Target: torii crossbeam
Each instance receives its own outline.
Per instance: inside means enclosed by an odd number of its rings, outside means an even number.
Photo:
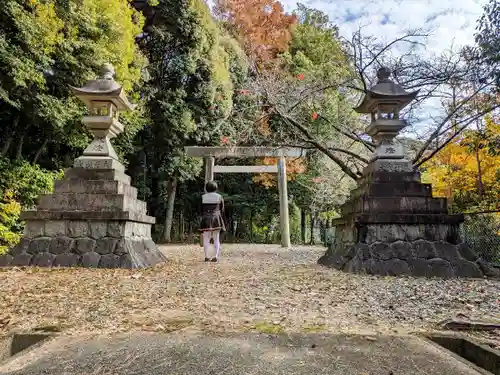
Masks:
[[[277,173],[280,205],[280,224],[281,246],[287,248],[291,247],[289,224],[288,199],[287,188],[286,165],[286,161],[285,157],[301,157],[306,155],[305,150],[297,148],[261,147],[212,147],[190,146],[184,148],[187,156],[204,158],[205,170],[205,183],[214,179],[214,173]],[[252,158],[254,157],[277,157],[279,160],[277,165],[263,166],[215,166],[215,158]]]

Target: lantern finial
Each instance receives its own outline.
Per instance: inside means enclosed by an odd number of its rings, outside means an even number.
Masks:
[[[377,72],[377,77],[379,81],[383,81],[388,80],[392,72],[391,71],[391,70],[386,67],[381,67]]]
[[[100,75],[101,79],[108,80],[113,80],[115,73],[114,67],[109,63],[105,63],[101,68]]]

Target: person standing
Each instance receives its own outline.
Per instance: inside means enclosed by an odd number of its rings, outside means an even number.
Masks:
[[[205,194],[202,195],[202,218],[200,227],[203,237],[203,245],[205,257],[205,261],[217,262],[220,255],[220,233],[225,230],[225,227],[222,215],[224,208],[224,201],[222,196],[217,191],[218,187],[216,182],[210,181],[205,184]],[[210,259],[209,254],[210,240],[212,237],[215,250],[215,256]]]

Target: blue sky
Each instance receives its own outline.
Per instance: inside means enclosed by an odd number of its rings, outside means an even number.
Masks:
[[[304,0],[305,5],[318,9],[328,14],[332,22],[339,26],[340,34],[348,38],[362,24],[365,35],[373,35],[383,39],[390,40],[402,34],[407,28],[421,28],[430,29],[432,33],[428,40],[427,48],[430,53],[443,51],[453,46],[460,46],[473,43],[474,30],[477,20],[482,13],[482,7],[488,1],[482,0],[396,0],[347,0],[343,1],[333,0],[322,1],[312,0]],[[296,6],[297,1],[289,0],[281,0],[287,11],[293,10]]]

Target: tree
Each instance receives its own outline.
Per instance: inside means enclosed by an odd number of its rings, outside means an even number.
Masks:
[[[173,215],[176,190],[179,183],[195,178],[199,171],[199,161],[185,157],[183,147],[190,144],[208,145],[224,133],[228,124],[226,120],[233,106],[233,89],[238,78],[242,73],[242,55],[235,44],[228,40],[228,36],[223,34],[215,23],[206,4],[200,0],[186,0],[180,1],[166,0],[155,6],[151,24],[143,33],[139,42],[149,60],[148,68],[150,79],[145,86],[147,107],[151,122],[141,133],[138,141],[147,160],[147,165],[150,190],[150,212],[158,218],[165,201],[168,203],[164,211],[165,222],[162,240],[169,241]]]
[[[44,163],[49,169],[67,165],[88,142],[89,138],[80,121],[84,108],[69,91],[69,85],[80,86],[96,75],[104,62],[115,64],[118,79],[129,93],[140,78],[144,60],[135,44],[135,36],[141,31],[141,18],[128,4],[128,0],[90,0],[82,2],[75,0],[54,0],[46,1],[4,0],[0,5],[0,100],[3,104],[0,108],[0,118],[4,124],[4,140],[0,151],[3,156],[19,159],[23,158]],[[51,153],[42,160],[41,156],[47,152]]]
[[[301,72],[297,81],[276,73],[259,75],[256,80],[256,88],[260,87],[260,93],[269,106],[269,117],[275,117],[275,124],[282,123],[281,132],[275,132],[282,144],[292,141],[321,151],[337,164],[342,171],[355,180],[359,178],[368,161],[366,156],[375,146],[363,132],[367,124],[351,110],[374,82],[375,67],[386,66],[393,72],[393,79],[409,91],[420,90],[416,100],[404,113],[409,120],[406,136],[410,135],[421,143],[421,147],[414,153],[413,166],[418,168],[483,116],[496,110],[500,104],[487,94],[496,83],[490,76],[491,70],[484,70],[484,64],[468,57],[467,53],[450,51],[424,58],[420,50],[427,34],[417,31],[412,31],[385,44],[372,37],[364,37],[358,30],[351,40],[338,41],[343,54],[332,60],[337,62],[337,74],[330,75],[330,79],[317,79]],[[444,109],[438,117],[425,119],[426,126],[422,127],[421,107],[429,100],[442,99]],[[454,106],[450,105],[451,90],[449,86],[452,81],[463,87],[461,99]],[[399,44],[408,45],[408,52],[402,56],[395,57],[392,50]],[[335,131],[336,137],[326,138],[320,129]],[[347,68],[342,68],[342,61],[347,61]],[[311,112],[317,121],[311,121]],[[313,128],[312,124],[321,125]],[[336,107],[335,102],[342,106]]]
[[[288,49],[288,45],[291,39],[291,33],[292,27],[295,22],[295,16],[286,14],[280,2],[272,0],[217,0],[215,4],[214,11],[217,18],[224,21],[233,34],[242,40],[245,50],[252,60],[261,68],[264,62],[275,59],[278,55]]]
[[[488,116],[484,121],[484,125],[477,129],[466,130],[456,141],[450,143],[445,147],[433,158],[423,165],[425,171],[424,179],[432,183],[434,195],[449,198],[454,208],[460,212],[466,211],[495,210],[499,208],[498,203],[500,199],[500,176],[498,167],[500,163],[500,156],[490,152],[489,145],[491,138],[496,138],[500,136],[500,125],[496,123],[492,117]]]
[[[500,87],[500,2],[497,0],[490,0],[484,7],[484,12],[478,23],[477,30],[475,37],[477,43],[481,51],[481,54],[486,64],[497,67],[490,72],[496,78],[497,88]]]

